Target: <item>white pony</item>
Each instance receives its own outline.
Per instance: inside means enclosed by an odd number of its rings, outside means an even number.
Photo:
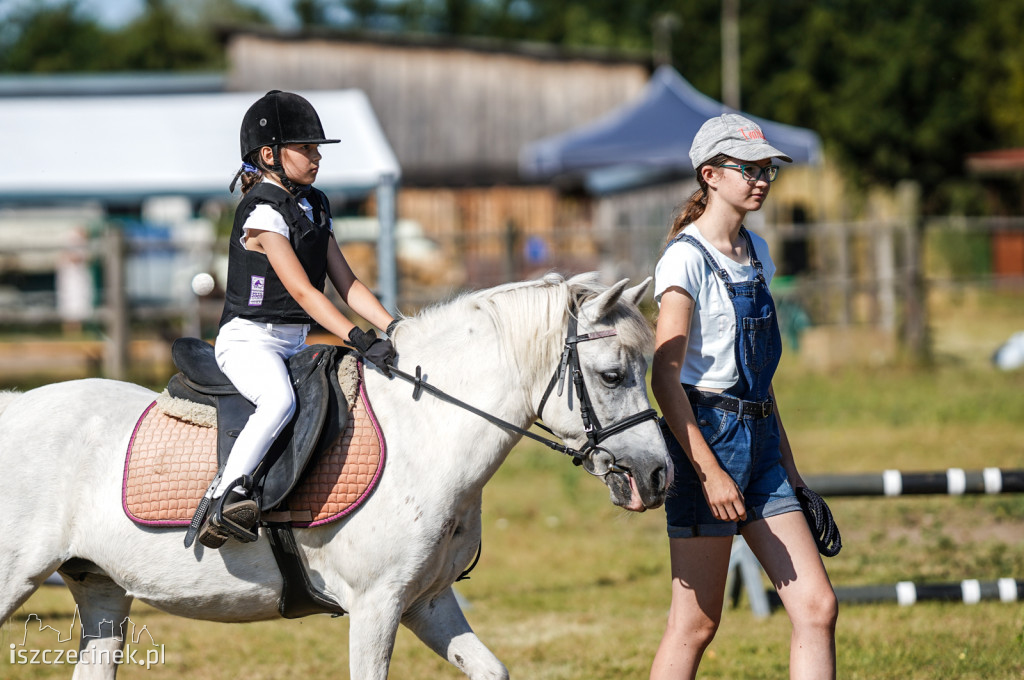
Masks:
[[[228,622],[276,619],[283,579],[265,538],[247,545],[231,541],[218,551],[183,546],[184,529],[139,527],[124,515],[120,492],[126,448],[136,421],[157,395],[141,386],[90,378],[50,385],[21,394],[0,394],[0,622],[6,622],[51,573],[59,569],[79,607],[83,634],[79,650],[89,659],[112,659],[123,644],[103,622],[123,622],[135,598],[180,617]],[[473,558],[481,536],[481,491],[520,437],[426,393],[414,402],[410,385],[367,370],[367,390],[388,443],[388,458],[378,487],[361,509],[339,522],[294,533],[314,586],[335,599],[350,615],[350,677],[365,680],[386,679],[398,625],[405,624],[430,648],[475,680],[509,677],[504,665],[475,637],[450,587]],[[580,363],[596,416],[608,426],[650,408],[644,380],[652,333],[636,306],[650,280],[627,291],[625,280],[610,288],[598,285],[592,275],[565,280],[553,275],[539,281],[511,284],[463,296],[403,321],[396,333],[399,368],[424,367],[424,381],[470,404],[524,428],[533,422],[549,381],[559,365],[571,311],[576,308],[580,334],[615,330],[578,346]],[[602,446],[615,456],[615,464],[604,478],[614,504],[639,512],[662,504],[671,475],[666,448],[655,419],[647,419],[610,436]],[[588,441],[571,387],[560,396],[552,394],[543,408],[543,419],[562,440],[578,450]],[[115,677],[116,664],[77,664],[74,679]]]

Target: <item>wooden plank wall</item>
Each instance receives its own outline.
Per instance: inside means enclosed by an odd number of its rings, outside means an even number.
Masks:
[[[598,246],[591,231],[590,202],[562,196],[549,187],[527,187],[498,186],[485,188],[447,189],[404,189],[399,192],[399,212],[404,218],[418,221],[427,236],[441,245],[448,267],[458,268],[464,288],[480,288],[509,281],[535,278],[549,271],[557,271],[567,275],[596,269],[599,265]]]
[[[228,48],[229,67],[227,81],[229,90],[306,89],[359,88],[366,93],[403,168],[403,185],[470,185],[518,181],[517,165],[520,148],[526,143],[573,128],[602,115],[639,95],[649,80],[648,64],[638,61],[603,61],[579,59],[545,59],[523,54],[437,45],[389,44],[328,38],[286,39],[272,35],[242,33],[230,37]]]

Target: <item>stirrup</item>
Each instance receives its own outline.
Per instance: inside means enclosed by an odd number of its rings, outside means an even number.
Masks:
[[[254,527],[258,524],[260,517],[259,503],[252,497],[252,479],[248,475],[236,480],[220,498],[214,500],[198,537],[199,542],[210,548],[220,548],[230,537],[244,543],[254,542],[258,540],[258,534]],[[250,492],[250,496],[245,496],[233,490],[237,486],[242,486]]]

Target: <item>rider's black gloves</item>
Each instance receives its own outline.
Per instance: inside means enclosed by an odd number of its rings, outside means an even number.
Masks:
[[[358,327],[354,327],[349,333],[348,340],[360,353],[364,358],[382,371],[386,376],[391,377],[390,368],[393,364],[396,354],[395,348],[390,340],[377,337],[374,330],[364,331]]]

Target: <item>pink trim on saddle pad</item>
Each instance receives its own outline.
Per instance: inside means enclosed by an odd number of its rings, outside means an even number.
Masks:
[[[137,423],[128,447],[122,485],[122,505],[126,515],[136,523],[156,527],[183,527],[188,525],[203,494],[216,473],[216,429],[193,425],[164,414],[151,403]],[[386,456],[386,444],[378,421],[372,410],[364,384],[360,379],[358,395],[343,433],[314,463],[286,501],[292,525],[296,527],[312,527],[330,523],[350,514],[366,500],[379,481]]]

